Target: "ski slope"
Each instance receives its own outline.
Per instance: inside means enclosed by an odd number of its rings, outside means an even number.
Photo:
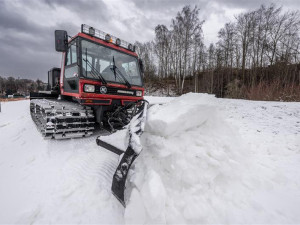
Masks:
[[[136,161],[130,174],[126,193],[128,204],[125,210],[110,193],[111,179],[118,162],[118,157],[96,145],[95,140],[99,132],[88,138],[67,140],[43,140],[31,119],[29,112],[29,101],[9,102],[2,103],[2,111],[0,115],[0,223],[21,223],[25,224],[58,223],[62,224],[71,223],[112,223],[117,224],[146,223],[150,224],[165,223],[169,224],[180,223],[185,224],[198,223],[287,223],[300,224],[299,210],[300,204],[300,103],[268,102],[258,102],[241,100],[217,99],[210,95],[196,94],[188,94],[177,98],[146,97],[154,105],[149,109],[147,124],[142,139],[144,149]]]

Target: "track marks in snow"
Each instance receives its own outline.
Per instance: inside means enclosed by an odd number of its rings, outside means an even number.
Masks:
[[[44,140],[31,120],[29,109],[29,101],[4,104],[0,116],[0,124],[7,124],[0,128],[0,175],[1,183],[6,185],[0,185],[0,223],[45,224],[56,223],[65,224],[92,223],[96,224],[103,223],[110,223],[119,224],[123,223],[123,208],[110,192],[113,172],[118,162],[118,156],[103,149],[96,145],[96,138],[99,132],[90,137],[70,140]]]
[[[0,124],[0,128],[2,128],[10,124],[11,123],[8,123],[4,124]]]
[[[88,182],[92,180],[97,180],[97,182],[101,188],[106,188],[110,189],[113,173],[115,172],[116,166],[118,162],[118,157],[115,155],[99,147],[99,151],[102,151],[101,155],[96,152],[92,152],[82,156],[83,157],[72,162],[69,166],[73,172],[77,182]]]

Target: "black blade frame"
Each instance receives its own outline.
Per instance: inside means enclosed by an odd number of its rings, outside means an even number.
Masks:
[[[148,105],[148,101],[144,100],[139,100],[134,107],[137,107],[138,109],[135,108],[135,115],[138,115],[136,119],[140,121],[135,125],[134,134],[133,131],[129,129],[129,145],[125,152],[110,144],[103,141],[98,137],[96,141],[98,145],[121,156],[122,157],[115,172],[113,177],[111,190],[113,194],[120,202],[125,208],[126,206],[124,193],[125,191],[126,181],[129,170],[132,164],[137,157],[141,151],[135,151],[134,146],[132,146],[131,142],[132,135],[137,135],[140,137],[144,131],[143,122],[145,122]],[[141,104],[142,105],[137,106],[137,104]]]

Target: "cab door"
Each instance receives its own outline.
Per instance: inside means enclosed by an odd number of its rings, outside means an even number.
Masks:
[[[77,93],[79,92],[79,69],[77,61],[77,52],[76,41],[72,41],[74,42],[69,43],[68,51],[66,53],[64,77],[64,92]]]

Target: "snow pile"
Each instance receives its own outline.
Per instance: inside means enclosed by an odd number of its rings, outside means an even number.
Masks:
[[[217,100],[213,95],[187,94],[164,105],[155,105],[149,109],[148,120],[143,138],[144,149],[136,163],[134,172],[131,176],[131,184],[132,192],[125,213],[125,223],[207,223],[220,222],[220,213],[225,218],[228,210],[235,206],[233,195],[238,195],[243,193],[236,192],[235,188],[239,183],[247,162],[247,154],[238,134],[225,121],[217,110]]]

